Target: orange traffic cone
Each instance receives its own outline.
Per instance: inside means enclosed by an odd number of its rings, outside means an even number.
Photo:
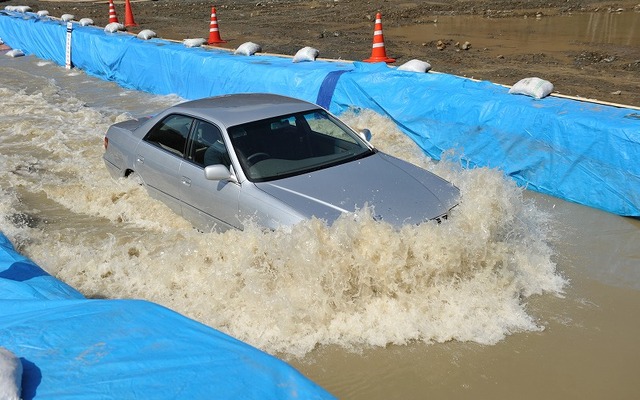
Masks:
[[[381,13],[378,12],[376,15],[372,51],[371,57],[362,61],[369,62],[381,62],[392,63],[396,61],[395,59],[387,57],[385,49],[383,33],[381,19]]]
[[[115,8],[113,1],[114,0],[109,0],[109,23],[119,23],[116,13]]]
[[[135,23],[131,7],[130,2],[129,0],[125,0],[125,27],[139,26]]]
[[[212,7],[211,13],[210,30],[209,38],[208,40],[208,44],[226,43],[226,41],[221,39],[219,32],[215,7]]]

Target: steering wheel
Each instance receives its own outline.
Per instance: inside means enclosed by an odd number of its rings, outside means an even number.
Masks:
[[[267,153],[263,152],[257,152],[247,157],[247,161],[251,163],[252,164],[254,164],[259,161],[267,159],[272,157]]]

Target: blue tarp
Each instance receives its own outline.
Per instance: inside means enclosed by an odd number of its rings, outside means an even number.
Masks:
[[[337,113],[354,106],[372,109],[383,115],[387,115],[431,157],[438,159],[445,150],[454,149],[461,155],[465,164],[498,168],[527,188],[575,202],[603,209],[620,215],[640,216],[640,120],[640,111],[550,97],[538,100],[525,96],[508,94],[508,88],[486,82],[480,82],[445,74],[418,74],[388,69],[384,64],[368,65],[357,63],[354,71],[344,74],[334,95],[331,110]]]
[[[17,253],[4,235],[0,232],[0,344],[21,359],[24,369],[22,385],[24,399],[206,399],[332,399],[332,396],[285,363],[250,346],[156,304],[139,300],[87,300],[77,291],[51,276],[27,258]]]
[[[444,150],[453,149],[467,166],[487,166],[501,169],[520,184],[537,191],[625,216],[640,216],[640,122],[640,110],[550,97],[540,100],[510,94],[500,85],[438,73],[418,74],[389,68],[383,63],[374,64],[320,61],[309,63],[292,63],[290,58],[273,56],[238,56],[219,49],[188,48],[178,43],[157,39],[144,41],[125,33],[105,33],[101,28],[76,26],[73,33],[72,60],[75,66],[104,79],[113,80],[124,86],[159,94],[174,93],[188,99],[239,92],[267,92],[287,95],[318,103],[338,114],[350,107],[372,109],[390,118],[430,156],[439,160]],[[12,47],[64,64],[66,26],[58,21],[42,20],[31,14],[4,13],[11,15],[0,16],[0,36]]]

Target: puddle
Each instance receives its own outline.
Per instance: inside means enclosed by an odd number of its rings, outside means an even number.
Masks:
[[[620,13],[583,13],[572,15],[567,15],[520,18],[487,18],[480,16],[434,16],[432,22],[410,26],[385,28],[385,35],[389,37],[402,38],[413,42],[424,43],[440,40],[455,40],[461,43],[469,41],[474,49],[485,49],[496,54],[504,55],[521,53],[552,52],[581,51],[586,43],[608,45],[606,44],[640,47],[640,12],[624,12]]]

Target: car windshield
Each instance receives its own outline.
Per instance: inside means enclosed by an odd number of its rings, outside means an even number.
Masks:
[[[356,134],[343,123],[323,110],[320,109],[256,121],[231,127],[227,130],[241,166],[248,179],[255,182],[263,182],[298,175],[344,163],[373,154],[373,150]]]

